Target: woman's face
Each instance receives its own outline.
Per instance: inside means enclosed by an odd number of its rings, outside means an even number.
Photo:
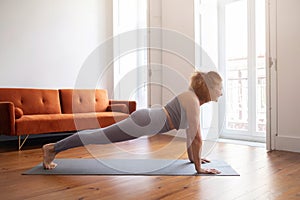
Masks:
[[[222,96],[222,94],[223,96],[222,91],[223,86],[222,88],[222,82],[221,82],[215,86],[211,91],[210,97],[211,95],[211,101],[213,101],[218,102],[218,98]]]

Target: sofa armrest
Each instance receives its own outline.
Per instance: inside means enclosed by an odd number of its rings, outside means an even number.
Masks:
[[[110,108],[114,109],[113,107],[117,108],[115,107],[118,107],[114,105],[116,105],[125,104],[128,108],[129,114],[130,114],[136,110],[136,101],[132,101],[120,100],[109,100],[109,104],[108,109]]]
[[[120,112],[128,114],[129,112],[128,106],[125,104],[112,104],[107,107],[107,111],[116,112]]]
[[[11,102],[0,102],[0,134],[7,135],[15,135],[15,121],[14,104]]]

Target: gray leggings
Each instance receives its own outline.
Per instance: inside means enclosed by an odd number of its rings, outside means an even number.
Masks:
[[[167,118],[165,113],[162,108],[154,108],[150,109],[141,109],[134,112],[126,119],[107,127],[102,128],[98,129],[80,131],[66,138],[55,143],[55,152],[57,153],[68,149],[91,144],[105,144],[118,142],[130,140],[143,136],[148,136],[160,133],[169,132],[170,128],[167,122]]]

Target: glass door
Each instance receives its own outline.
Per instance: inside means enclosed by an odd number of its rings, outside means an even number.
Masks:
[[[222,109],[225,113],[225,122],[222,133],[222,137],[237,139],[243,139],[255,141],[265,142],[266,132],[266,61],[265,52],[266,54],[266,42],[265,37],[266,33],[265,24],[265,1],[257,0],[224,0],[220,2],[220,13],[219,17],[220,21],[220,41],[223,43],[221,51],[223,55],[223,59],[219,63],[224,67],[225,77],[225,83],[224,87],[225,91],[225,102]]]

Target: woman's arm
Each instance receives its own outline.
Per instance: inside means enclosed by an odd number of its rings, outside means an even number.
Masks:
[[[192,139],[191,141],[189,137],[187,137],[186,144],[187,149],[188,157],[190,161],[190,162],[194,163],[193,155],[192,152],[192,148],[191,143],[192,145]]]
[[[201,157],[202,141],[200,131],[200,106],[199,102],[197,98],[193,98],[196,96],[188,96],[192,94],[187,94],[187,96],[184,96],[186,98],[181,98],[182,100],[182,105],[183,105],[186,112],[186,115],[188,123],[188,127],[186,130],[187,139],[186,143],[187,147],[187,151],[189,159],[192,163],[194,163],[196,171],[199,172],[201,168]]]
[[[202,147],[202,140],[200,132],[200,127],[199,125],[199,129],[196,133],[195,137],[192,138],[189,136],[193,135],[193,130],[191,133],[191,130],[187,129],[187,141],[191,141],[192,140],[191,144],[187,146],[188,151],[188,155],[191,162],[193,162],[195,166],[195,170],[196,170],[198,174],[218,174],[221,172],[215,169],[203,169],[201,166],[202,161],[201,157]],[[187,142],[187,144],[189,143],[191,142]]]
[[[188,127],[186,130],[187,140],[186,145],[187,143],[187,149],[189,160],[194,163],[197,173],[207,173],[211,174],[211,173],[215,174],[220,173],[220,172],[214,169],[202,169],[201,166],[201,161],[202,143],[202,139],[200,129],[200,104],[197,98],[193,98],[195,97],[189,93],[185,93],[187,94],[182,95],[180,99],[181,100],[181,104],[184,108],[186,112],[186,115],[188,123]]]
[[[186,140],[187,149],[188,157],[190,161],[190,162],[194,163],[193,155],[192,150],[192,145],[191,147],[192,141],[189,139]],[[201,158],[201,164],[210,163],[210,160],[209,160],[205,158]]]
[[[192,141],[191,146],[192,153],[194,165],[195,165],[195,168],[198,174],[199,173],[201,172],[201,155],[202,145],[202,141],[201,136],[199,131],[197,131],[195,136]]]

